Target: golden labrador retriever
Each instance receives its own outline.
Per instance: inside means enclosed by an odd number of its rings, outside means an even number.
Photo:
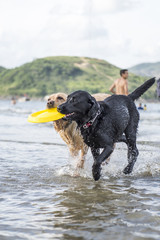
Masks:
[[[84,166],[85,159],[88,151],[88,147],[84,142],[81,134],[79,129],[77,127],[77,123],[74,121],[70,122],[63,119],[61,119],[53,122],[54,127],[56,131],[60,134],[61,137],[67,145],[69,149],[70,153],[72,157],[77,157],[79,154],[80,152],[80,157],[77,166],[77,168],[83,168]],[[47,108],[57,108],[60,104],[64,103],[67,99],[67,94],[58,92],[60,93],[56,93],[49,96],[47,103]],[[106,98],[110,96],[109,94],[101,93],[91,95],[98,101],[102,101]]]

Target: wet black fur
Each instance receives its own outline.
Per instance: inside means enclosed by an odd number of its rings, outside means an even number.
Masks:
[[[138,150],[136,144],[136,135],[138,126],[139,118],[139,114],[135,105],[134,100],[139,98],[146,90],[154,84],[156,78],[153,78],[147,81],[133,92],[127,96],[123,95],[113,95],[100,102],[96,102],[95,98],[92,97],[88,92],[84,91],[78,91],[74,92],[68,96],[67,101],[58,107],[58,111],[64,114],[75,113],[67,118],[76,121],[86,144],[91,147],[91,151],[94,159],[94,163],[92,167],[93,178],[97,181],[100,177],[101,169],[101,164],[104,160],[108,158],[113,151],[115,142],[119,141],[124,133],[126,138],[123,137],[122,141],[125,140],[127,144],[128,148],[128,165],[124,168],[123,172],[127,174],[131,173],[138,156]],[[98,111],[100,109],[100,113],[95,120],[92,125],[85,129],[84,125],[95,117]],[[103,148],[103,150],[100,154],[100,148]]]

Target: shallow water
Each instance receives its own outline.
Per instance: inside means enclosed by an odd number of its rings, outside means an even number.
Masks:
[[[31,240],[48,239],[81,240],[85,239],[89,240],[114,239],[123,240],[160,239],[160,104],[150,103],[146,112],[140,112],[141,117],[137,141],[138,142],[139,156],[133,172],[130,176],[125,176],[122,171],[127,162],[127,153],[125,144],[117,144],[109,164],[103,167],[101,179],[96,183],[92,178],[91,170],[92,162],[92,157],[90,151],[88,154],[85,169],[81,171],[79,177],[75,177],[75,171],[76,159],[71,159],[69,155],[67,147],[53,128],[52,123],[37,124],[27,123],[27,117],[31,113],[45,108],[45,102],[35,101],[18,103],[13,107],[9,101],[1,101],[0,102],[0,173],[0,202],[1,206],[0,223],[0,239],[3,240],[27,239]]]

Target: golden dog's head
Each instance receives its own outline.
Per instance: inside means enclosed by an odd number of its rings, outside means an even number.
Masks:
[[[57,108],[60,104],[64,103],[67,99],[67,94],[63,93],[57,93],[50,95],[47,102],[47,108]]]

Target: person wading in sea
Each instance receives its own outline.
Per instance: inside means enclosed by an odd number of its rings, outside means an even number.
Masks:
[[[121,77],[115,80],[113,84],[111,86],[109,90],[110,91],[115,94],[120,95],[128,95],[128,71],[127,69],[124,69],[120,70],[120,75]]]
[[[160,77],[157,81],[157,95],[159,101],[160,99]]]

